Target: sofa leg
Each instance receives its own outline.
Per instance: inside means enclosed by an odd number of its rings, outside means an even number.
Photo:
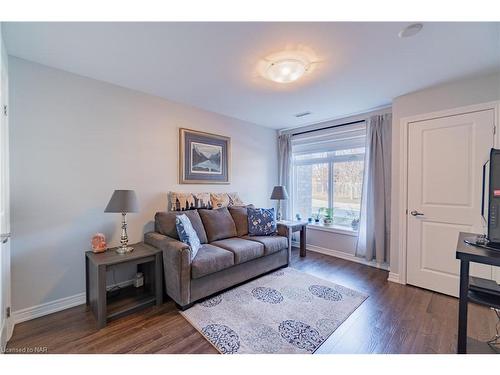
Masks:
[[[194,303],[190,303],[186,305],[182,306],[177,303],[175,304],[177,308],[178,309],[182,311],[184,311],[190,308],[194,305]]]

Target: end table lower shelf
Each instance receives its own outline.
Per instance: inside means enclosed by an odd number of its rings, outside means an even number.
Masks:
[[[156,301],[156,296],[150,291],[145,290],[144,286],[137,288],[133,286],[127,286],[129,287],[122,288],[116,292],[107,291],[107,320],[118,318],[148,306],[154,305]]]

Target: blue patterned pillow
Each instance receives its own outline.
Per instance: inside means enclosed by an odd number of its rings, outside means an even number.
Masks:
[[[277,229],[277,225],[275,215],[274,208],[268,209],[261,208],[259,209],[251,208],[247,208],[248,218],[248,227],[249,235],[261,236],[270,235],[276,233]]]
[[[201,246],[199,238],[190,221],[188,217],[184,214],[176,216],[176,227],[179,238],[182,242],[188,244],[191,249],[191,260],[193,260]]]

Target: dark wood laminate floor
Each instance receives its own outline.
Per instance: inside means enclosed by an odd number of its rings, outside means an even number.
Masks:
[[[455,353],[456,346],[458,299],[410,286],[404,286],[388,282],[386,271],[308,251],[307,258],[298,258],[298,249],[294,249],[292,267],[366,293],[370,296],[327,340],[316,353]],[[28,347],[47,347],[49,353],[216,353],[215,349],[179,314],[171,300],[159,307],[152,307],[109,323],[103,330],[96,330],[94,318],[84,305],[16,325],[13,336],[8,345],[9,349]],[[487,308],[471,304],[469,308],[469,336],[481,341],[486,341],[495,333],[496,316]]]

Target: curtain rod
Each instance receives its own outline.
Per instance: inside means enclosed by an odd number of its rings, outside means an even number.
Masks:
[[[321,128],[315,129],[310,130],[296,133],[292,133],[292,137],[295,136],[310,133],[323,130],[350,125],[361,123],[365,122],[367,120],[357,120],[359,121],[354,121],[336,125],[329,126]]]

